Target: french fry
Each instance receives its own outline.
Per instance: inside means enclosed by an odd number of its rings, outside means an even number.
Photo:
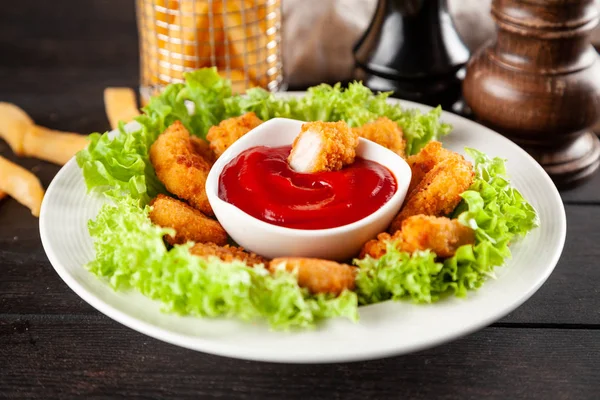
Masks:
[[[144,3],[144,12],[140,13],[140,34],[142,38],[142,73],[145,81],[164,84],[183,81],[185,72],[203,67],[216,66],[221,71],[230,71],[234,92],[243,93],[246,89],[256,86],[266,86],[272,76],[277,74],[279,69],[276,25],[280,4],[279,0],[271,3],[258,5],[252,0],[239,0],[235,1],[217,0],[208,1],[204,0],[138,0]]]
[[[211,66],[211,56],[214,50],[215,60],[222,57],[218,47],[211,51],[211,43],[216,44],[224,42],[223,25],[222,20],[216,11],[209,18],[210,10],[208,1],[181,0],[172,23],[179,28],[169,30],[169,39],[165,43],[166,54],[160,54],[159,73],[182,81],[185,70]]]
[[[16,155],[21,156],[23,155],[23,144],[24,136],[27,131],[34,123],[32,119],[22,109],[11,103],[0,102],[0,137],[6,141]]]
[[[23,144],[23,156],[33,157],[54,163],[60,165],[64,165],[79,151],[85,148],[89,142],[87,136],[74,133],[62,132],[34,125],[25,133]]]
[[[42,200],[44,195],[44,191],[38,178],[29,171],[15,164],[0,156],[0,191],[5,192],[22,204],[29,208],[34,216],[39,217]]]
[[[17,156],[33,157],[58,164],[63,165],[80,150],[86,147],[88,142],[87,137],[74,133],[53,130],[36,125],[32,119],[22,109],[15,105],[8,103],[0,103],[0,137],[4,138]]]
[[[161,73],[164,73],[164,68],[159,66],[159,49],[162,50],[166,49],[169,32],[169,26],[173,23],[174,15],[174,10],[178,10],[179,2],[175,0],[139,0],[137,1],[144,6],[138,8],[143,10],[138,16],[138,25],[142,48],[142,75],[145,80],[155,83],[163,82],[168,83],[166,80],[160,81],[159,77]],[[159,72],[160,68],[163,72]]]
[[[118,128],[119,121],[128,122],[140,114],[137,105],[135,93],[131,88],[109,87],[104,90],[104,98],[106,114],[112,129]]]
[[[245,77],[243,72],[237,69],[232,69],[228,75],[227,71],[219,70],[219,75],[226,79],[230,79],[232,87],[232,92],[241,94],[245,92],[249,88],[257,86],[251,79],[248,79],[248,82],[246,83]]]
[[[267,9],[254,7],[253,2],[226,2],[226,12],[223,17],[224,21],[224,28],[228,39],[231,67],[247,71],[252,81],[262,86],[267,84],[267,70],[273,66],[268,63],[267,58],[273,54],[273,49],[268,49],[268,44],[276,39],[275,33],[268,30],[266,14],[275,11],[275,5],[270,5]]]

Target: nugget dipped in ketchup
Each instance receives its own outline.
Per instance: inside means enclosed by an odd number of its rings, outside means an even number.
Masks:
[[[291,152],[288,158],[290,167],[296,172],[311,173],[340,170],[345,166],[353,163],[356,156],[356,148],[359,143],[359,135],[349,127],[345,121],[331,122],[326,122],[316,121],[303,124],[300,133],[295,139],[293,143]]]
[[[377,162],[357,156],[358,136],[343,122],[329,123],[313,122],[304,124],[293,145],[277,147],[258,146],[247,149],[234,158],[224,167],[219,179],[219,197],[254,217],[271,224],[296,229],[313,230],[340,227],[360,220],[372,214],[391,199],[397,190],[398,184],[392,172]]]

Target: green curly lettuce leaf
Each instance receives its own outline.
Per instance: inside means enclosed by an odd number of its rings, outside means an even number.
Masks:
[[[115,290],[124,289],[135,289],[150,298],[161,302],[167,312],[204,317],[235,317],[247,321],[265,319],[273,329],[282,330],[314,327],[316,322],[324,318],[345,317],[353,321],[358,319],[356,293],[347,290],[338,297],[322,295],[313,296],[305,289],[299,287],[295,275],[284,270],[272,275],[262,266],[249,267],[241,262],[225,263],[216,258],[205,260],[192,255],[189,251],[190,244],[177,246],[168,251],[161,237],[172,231],[152,224],[148,217],[148,207],[140,207],[139,202],[130,197],[124,197],[102,207],[96,219],[89,222],[89,230],[94,240],[96,258],[88,264],[87,268],[98,277],[105,278]]]
[[[323,84],[309,88],[306,95],[300,98],[287,98],[277,97],[263,89],[256,88],[249,90],[246,96],[235,96],[225,100],[227,114],[233,116],[252,111],[263,120],[279,117],[291,118],[308,121],[336,121],[343,120],[353,127],[359,126],[383,116],[385,116],[398,123],[403,130],[408,154],[415,154],[431,140],[437,140],[450,132],[451,127],[447,124],[440,122],[441,111],[440,107],[424,114],[417,110],[406,110],[397,104],[392,104],[387,101],[392,92],[374,94],[371,90],[358,82],[348,84],[348,88],[343,88],[339,83],[333,86]]]
[[[473,149],[466,149],[467,154],[473,159],[476,177],[470,189],[462,194],[463,200],[454,212],[454,216],[463,224],[475,230],[475,244],[460,247],[454,256],[441,262],[436,262],[435,255],[429,251],[410,254],[398,250],[392,242],[388,243],[386,254],[379,259],[367,258],[355,262],[360,268],[357,278],[357,291],[360,304],[369,304],[391,299],[410,299],[414,301],[427,303],[435,301],[445,294],[453,294],[459,297],[465,297],[468,290],[478,289],[488,277],[494,277],[494,268],[503,264],[511,255],[509,244],[522,237],[539,224],[536,211],[510,183],[506,174],[505,161],[499,158],[490,159],[485,154]]]

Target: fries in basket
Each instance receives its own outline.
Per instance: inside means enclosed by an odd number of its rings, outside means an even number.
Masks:
[[[214,0],[182,0],[178,1],[156,0],[138,0],[138,26],[141,40],[142,86],[154,86],[183,81],[185,72],[204,67],[216,66],[222,72],[223,76],[231,80],[234,92],[242,93],[249,88],[258,86],[276,90],[281,81],[281,61],[279,44],[280,0],[244,0],[236,1]]]

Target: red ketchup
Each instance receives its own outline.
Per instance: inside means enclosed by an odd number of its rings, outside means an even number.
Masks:
[[[357,157],[354,163],[339,171],[312,173],[297,173],[288,166],[287,158],[291,150],[291,145],[275,148],[260,146],[245,150],[225,166],[219,178],[219,197],[249,214],[268,223],[285,227],[299,229],[322,229],[343,226],[359,220],[373,213],[386,203],[397,190],[397,183],[392,173],[385,167],[376,162]]]

